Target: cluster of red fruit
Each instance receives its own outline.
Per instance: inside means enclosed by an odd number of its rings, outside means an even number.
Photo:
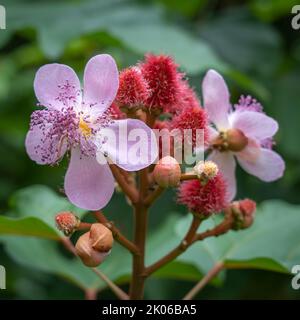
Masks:
[[[145,61],[140,62],[135,66],[123,70],[120,74],[120,79],[119,90],[114,105],[114,110],[118,109],[130,116],[131,112],[135,112],[142,107],[154,115],[155,120],[151,127],[160,129],[165,128],[170,130],[177,129],[182,131],[186,129],[192,130],[192,144],[196,145],[196,130],[203,130],[204,134],[204,144],[208,145],[209,133],[208,118],[205,110],[203,109],[195,91],[190,86],[186,78],[184,73],[179,72],[178,67],[170,56],[149,54],[145,56]],[[187,206],[191,211],[207,215],[221,211],[228,206],[226,194],[226,185],[220,172],[219,172],[205,183],[201,183],[200,179],[193,179],[180,183],[181,170],[179,164],[175,160],[168,157],[164,164],[159,163],[156,167],[154,172],[157,178],[157,183],[163,187],[172,186],[170,187],[178,186],[178,202]]]

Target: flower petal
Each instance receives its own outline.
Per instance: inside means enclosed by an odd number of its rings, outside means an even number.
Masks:
[[[102,154],[106,154],[114,164],[128,171],[135,171],[140,170],[150,165],[156,160],[158,153],[156,138],[154,132],[142,121],[134,119],[127,119],[123,120],[116,120],[107,128],[101,130],[97,139],[96,144],[98,148],[97,160],[102,164]]]
[[[82,155],[79,149],[72,149],[71,158],[65,178],[64,186],[67,197],[72,203],[81,208],[88,210],[98,210],[104,207],[108,203],[112,196],[114,191],[114,179],[108,164],[101,165],[97,162],[95,157],[89,157]]]
[[[265,114],[253,111],[243,111],[241,112],[233,112],[230,117],[230,120],[232,127],[240,130],[248,137],[254,139],[263,140],[267,138],[271,137],[277,132],[278,128],[278,124],[275,120],[270,117],[266,116]]]
[[[61,140],[56,136],[52,136],[47,134],[47,129],[42,129],[37,125],[32,128],[32,129],[28,131],[25,141],[25,145],[26,151],[30,158],[32,160],[39,164],[43,165],[48,164],[53,164],[57,162],[61,158],[62,158],[65,153],[67,148],[65,143],[61,143]],[[48,130],[50,130],[50,126]]]
[[[209,142],[211,142],[215,140],[219,135],[219,132],[212,127],[210,125],[208,128],[208,134]]]
[[[95,114],[95,116],[103,113],[112,103],[117,93],[118,88],[119,84],[119,76],[117,66],[114,59],[109,55],[105,54],[101,54],[94,57],[90,59],[85,68],[84,75],[84,103],[86,107],[90,108],[91,112]]]
[[[278,179],[283,175],[285,168],[285,164],[283,160],[280,155],[273,151],[265,148],[261,148],[259,153],[255,160],[250,160],[245,157],[241,157],[238,153],[237,155],[238,161],[242,168],[247,172],[255,176],[264,181],[269,182],[274,181]]]
[[[37,72],[34,81],[34,88],[36,96],[40,104],[44,106],[49,108],[60,109],[67,106],[73,106],[81,104],[81,99],[80,82],[76,74],[73,69],[66,65],[53,63],[55,64],[48,64],[41,67]]]
[[[214,123],[219,130],[228,129],[229,125],[228,118],[228,113],[230,109],[230,103],[229,99],[230,97],[228,89],[226,84],[223,78],[220,74],[213,70],[209,70],[205,76],[202,85],[202,90],[204,106],[208,114],[209,120]]]
[[[227,187],[227,192],[226,197],[228,202],[229,202],[235,197],[236,193],[236,179],[235,174],[236,162],[233,156],[230,152],[222,152],[214,151],[208,156],[208,160],[215,162],[218,166],[219,169],[222,174],[225,181],[226,181]]]

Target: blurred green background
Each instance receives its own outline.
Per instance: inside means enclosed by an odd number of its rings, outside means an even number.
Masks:
[[[209,68],[215,68],[223,74],[231,89],[233,103],[241,93],[249,93],[262,102],[267,113],[278,120],[280,129],[276,137],[276,150],[284,156],[287,168],[284,178],[272,184],[266,184],[238,170],[239,198],[248,197],[255,199],[259,203],[269,199],[267,206],[271,206],[273,199],[282,199],[271,208],[278,208],[279,214],[267,221],[271,227],[274,221],[274,238],[284,230],[286,243],[273,242],[283,256],[287,250],[297,250],[295,261],[299,258],[300,228],[300,165],[299,125],[300,115],[300,32],[291,28],[291,9],[298,1],[286,0],[251,0],[247,1],[229,0],[223,1],[209,0],[153,0],[131,1],[123,0],[57,1],[44,0],[34,1],[9,0],[1,2],[7,9],[7,30],[0,31],[0,218],[11,216],[19,218],[34,216],[36,220],[27,221],[29,226],[10,224],[10,220],[0,221],[0,264],[7,268],[7,290],[0,290],[0,298],[41,299],[64,299],[85,298],[82,288],[93,287],[98,280],[87,270],[72,260],[55,241],[33,238],[33,235],[51,238],[55,233],[51,227],[54,214],[61,209],[71,206],[57,194],[62,186],[67,162],[55,167],[38,166],[27,157],[24,147],[24,138],[28,129],[30,114],[37,107],[32,85],[36,69],[47,62],[57,61],[70,65],[81,75],[85,64],[92,55],[105,52],[114,56],[120,69],[137,62],[147,52],[171,54],[201,96],[200,85],[204,72]],[[299,292],[290,288],[291,275],[277,267],[273,266],[266,268],[274,271],[254,270],[229,270],[197,296],[202,299],[281,298],[300,298]],[[146,288],[146,298],[181,298],[206,269],[188,259],[176,263],[148,281]],[[173,192],[169,192],[152,210],[149,235],[156,234],[158,229],[164,229],[149,248],[151,255],[161,256],[164,245],[172,235],[167,233],[166,224],[174,221],[174,212],[184,218],[185,209],[176,205]],[[126,289],[130,265],[129,256],[116,246],[110,258],[112,262],[105,262],[102,268]],[[131,232],[131,213],[122,196],[115,194],[114,199],[104,211],[126,234]],[[104,288],[99,294],[102,299],[115,297]],[[293,217],[289,222],[294,228],[287,223],[284,216],[292,211]],[[271,245],[267,250],[272,257],[274,249]],[[273,220],[280,218],[282,225]],[[22,238],[16,234],[31,236]]]

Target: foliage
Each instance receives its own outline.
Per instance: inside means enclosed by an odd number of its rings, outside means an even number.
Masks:
[[[87,59],[98,52],[108,52],[116,58],[120,68],[130,65],[149,51],[170,53],[182,67],[199,93],[202,74],[209,68],[214,68],[224,73],[233,92],[232,101],[241,93],[248,92],[260,99],[268,113],[279,121],[280,129],[277,138],[279,151],[283,154],[287,164],[286,174],[281,181],[267,185],[239,171],[239,197],[249,196],[258,201],[269,200],[259,205],[256,222],[251,229],[237,233],[233,231],[221,238],[206,239],[203,243],[195,245],[179,259],[155,273],[154,277],[197,281],[216,261],[223,260],[227,268],[255,268],[288,273],[293,265],[299,261],[300,250],[297,232],[300,222],[299,195],[300,175],[299,162],[298,123],[300,106],[298,90],[300,63],[299,54],[299,33],[290,27],[292,1],[270,1],[250,0],[239,6],[236,1],[228,1],[224,4],[204,0],[182,1],[154,0],[142,1],[126,0],[52,1],[48,0],[38,1],[7,0],[3,2],[7,9],[7,31],[0,30],[0,151],[2,155],[0,159],[0,227],[1,241],[0,262],[4,261],[15,270],[11,281],[16,285],[6,294],[16,297],[22,296],[21,289],[17,284],[26,277],[28,282],[39,282],[46,292],[43,282],[50,283],[54,278],[36,280],[37,274],[53,274],[81,288],[104,288],[104,284],[89,270],[67,255],[59,244],[61,235],[55,229],[53,216],[57,211],[72,209],[79,215],[88,219],[84,212],[73,207],[58,194],[66,164],[51,168],[39,167],[27,159],[24,148],[24,139],[28,126],[29,115],[35,107],[35,100],[32,88],[34,74],[39,66],[50,61],[59,61],[72,66],[81,73]],[[169,194],[167,198],[159,202],[151,214],[151,223],[147,261],[153,262],[177,244],[189,221],[182,208],[171,203],[175,195]],[[131,267],[129,255],[117,244],[108,260],[101,266],[101,270],[118,283],[126,283]],[[106,211],[109,218],[118,222],[122,231],[129,234],[131,230],[131,219],[123,198],[117,195]],[[155,287],[154,281],[147,289],[150,298]],[[172,293],[171,283],[166,289],[166,297]],[[73,297],[73,285],[65,297]],[[211,220],[204,227],[215,224],[218,220]],[[289,287],[290,277],[286,277],[285,288]],[[224,279],[221,275],[215,283],[219,284]],[[46,293],[44,297],[53,297],[53,293]],[[286,297],[283,289],[279,297]],[[18,266],[25,267],[25,271],[20,271]],[[68,283],[59,279],[66,288]]]

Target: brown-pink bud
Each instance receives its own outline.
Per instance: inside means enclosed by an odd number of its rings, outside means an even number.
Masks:
[[[175,187],[179,185],[181,174],[181,169],[179,164],[175,158],[168,156],[165,157],[159,160],[154,169],[153,172],[154,181],[160,186],[164,188],[171,187]]]
[[[245,200],[235,201],[231,204],[232,213],[234,220],[233,228],[234,230],[245,229],[249,227],[253,224],[255,215],[256,208],[256,204],[253,200],[247,199],[243,199]]]
[[[63,232],[66,236],[70,236],[78,227],[80,223],[80,219],[71,212],[67,211],[65,212],[61,212],[56,215],[55,220],[57,228]]]
[[[107,227],[102,224],[98,223],[96,223],[91,226],[90,233],[90,238],[92,245],[92,247],[96,250],[100,252],[107,252],[111,250],[114,241],[112,233]]]
[[[78,239],[75,246],[76,252],[77,254],[85,265],[89,267],[96,267],[103,262],[106,257],[109,253],[109,251],[107,252],[102,252],[95,250],[92,246],[92,242],[90,238],[90,232],[86,232]]]

